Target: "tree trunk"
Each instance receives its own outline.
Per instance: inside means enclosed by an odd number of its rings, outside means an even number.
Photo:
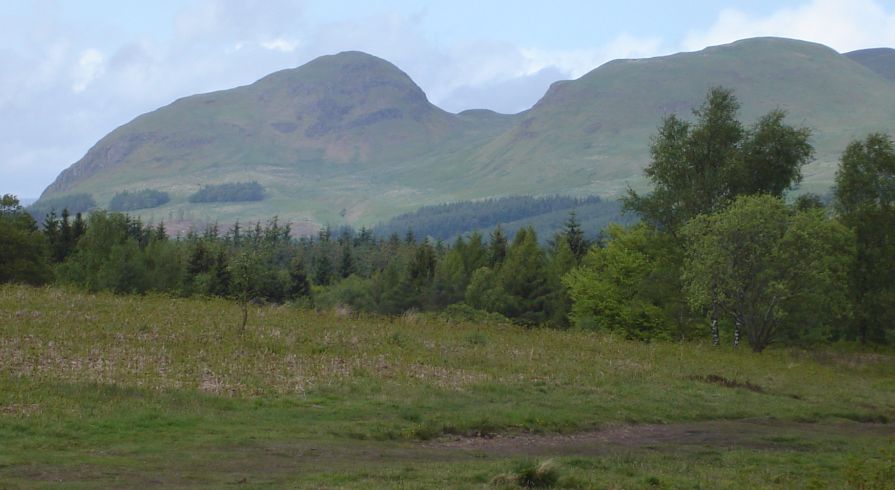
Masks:
[[[711,329],[712,345],[716,347],[720,345],[720,341],[719,332],[717,314],[713,311],[711,318]]]
[[[720,339],[718,323],[718,309],[716,288],[713,284],[712,290],[711,307],[711,316],[710,320],[711,324],[711,329],[712,345],[716,347],[720,345]]]
[[[734,323],[734,335],[733,344],[736,349],[739,346],[741,334],[741,321],[739,317],[736,317]]]

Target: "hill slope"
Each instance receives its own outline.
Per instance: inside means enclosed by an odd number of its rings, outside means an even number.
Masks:
[[[278,214],[283,219],[312,226],[321,223],[371,224],[420,205],[511,194],[616,195],[628,185],[642,186],[641,171],[648,159],[648,142],[665,114],[689,115],[710,86],[722,85],[734,88],[743,105],[742,118],[748,123],[777,106],[788,111],[790,123],[812,127],[818,160],[806,170],[806,189],[820,191],[830,188],[839,154],[850,139],[874,131],[895,129],[895,86],[865,65],[818,44],[775,38],[758,38],[667,57],[612,61],[573,81],[557,82],[533,108],[512,116],[474,109],[454,115],[437,108],[405,73],[384,60],[357,51],[322,57],[299,68],[278,72],[245,87],[184,98],[120,127],[101,140],[44,192],[43,199],[71,193],[91,193],[102,207],[120,190],[157,189],[171,193],[171,201],[163,207],[140,212],[145,218],[190,221],[256,219]],[[255,203],[189,204],[185,198],[204,184],[255,180],[264,186],[268,199]]]
[[[733,89],[743,105],[741,119],[750,124],[762,114],[779,107],[787,111],[789,124],[806,125],[814,130],[813,144],[817,147],[817,162],[804,172],[810,187],[825,187],[831,184],[838,156],[849,140],[871,131],[895,129],[895,87],[858,64],[822,45],[785,39],[759,38],[708,48],[703,51],[642,60],[617,60],[604,65],[574,81],[555,83],[544,97],[513,127],[477,153],[477,168],[487,169],[478,181],[482,189],[521,185],[532,180],[546,182],[545,191],[554,192],[574,188],[602,193],[620,192],[648,161],[648,142],[665,114],[674,113],[688,118],[692,108],[700,104],[710,86],[722,85]]]
[[[889,48],[875,48],[861,50],[845,53],[845,56],[863,65],[889,81],[895,82],[895,49]]]

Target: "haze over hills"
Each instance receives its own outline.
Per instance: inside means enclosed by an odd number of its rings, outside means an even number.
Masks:
[[[688,116],[712,85],[733,87],[742,104],[742,119],[749,124],[762,114],[778,107],[788,111],[788,123],[812,127],[818,160],[806,169],[804,189],[824,192],[831,185],[838,157],[848,141],[874,130],[892,133],[895,126],[895,83],[886,75],[894,57],[887,50],[843,55],[819,44],[776,38],[756,38],[694,52],[641,60],[619,60],[607,63],[576,80],[555,83],[533,108],[511,116],[480,109],[450,114],[431,104],[421,89],[401,70],[384,60],[357,51],[324,56],[298,68],[276,72],[248,86],[185,98],[137,118],[104,137],[45,191],[41,199],[76,193],[90,193],[104,207],[118,190],[158,189],[171,193],[171,202],[139,213],[154,220],[218,221],[251,220],[277,215],[291,222],[370,224],[421,205],[510,194],[618,195],[627,185],[642,186],[641,171],[648,161],[648,142],[665,114]],[[265,187],[268,198],[260,202],[190,204],[185,198],[204,184],[255,180]]]

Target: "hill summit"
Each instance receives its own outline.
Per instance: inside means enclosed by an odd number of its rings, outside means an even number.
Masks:
[[[391,63],[366,53],[348,52],[320,57],[298,68],[279,71],[243,87],[187,97],[139,117],[109,133],[44,191],[42,199],[87,192],[103,207],[117,191],[150,189],[168,192],[172,199],[161,207],[137,211],[146,219],[189,222],[250,220],[278,215],[289,222],[370,224],[419,205],[511,194],[586,194],[617,195],[628,186],[642,187],[641,171],[648,161],[648,141],[666,114],[688,116],[710,87],[720,85],[734,89],[742,104],[742,118],[748,124],[770,109],[786,109],[789,123],[812,127],[818,160],[805,171],[806,189],[824,191],[831,185],[838,156],[849,140],[871,131],[895,129],[895,83],[885,75],[895,49],[843,55],[819,44],[779,38],[756,38],[694,52],[640,60],[616,60],[600,66],[577,80],[556,82],[533,108],[512,116],[476,109],[453,115],[433,105],[410,77]],[[207,184],[256,181],[266,190],[264,201],[233,203],[189,203],[188,196]]]

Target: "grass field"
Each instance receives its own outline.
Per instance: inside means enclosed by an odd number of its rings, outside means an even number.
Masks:
[[[0,286],[0,488],[190,487],[461,488],[510,484],[523,469],[549,460],[557,475],[556,486],[572,488],[891,488],[895,481],[895,356],[891,349],[871,351],[844,346],[813,351],[778,348],[760,354],[693,343],[636,343],[603,334],[469,323],[426,315],[406,315],[399,318],[359,317],[340,312],[306,312],[287,306],[264,306],[252,311],[246,331],[239,330],[239,306],[226,301],[84,294],[60,289]]]

